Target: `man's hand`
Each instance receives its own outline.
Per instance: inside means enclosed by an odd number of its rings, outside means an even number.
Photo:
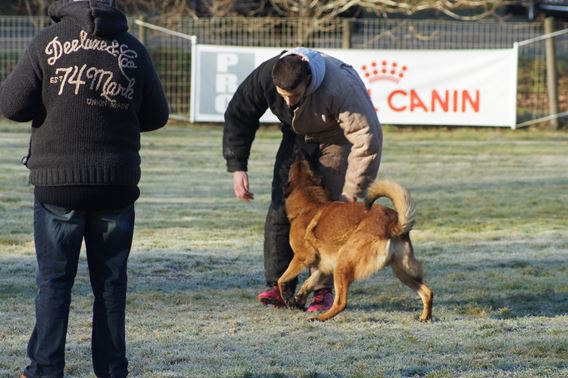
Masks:
[[[339,201],[347,203],[351,203],[356,202],[357,198],[352,196],[348,194],[344,193],[342,193],[339,199]]]
[[[233,187],[236,197],[244,201],[248,202],[254,199],[254,194],[249,191],[249,185],[248,176],[247,172],[243,171],[234,171],[233,174]]]

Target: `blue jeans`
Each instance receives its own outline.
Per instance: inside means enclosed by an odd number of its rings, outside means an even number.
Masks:
[[[23,373],[28,377],[63,377],[65,361],[64,355],[72,288],[76,274],[82,241],[85,241],[91,286],[94,296],[92,336],[92,354],[94,371],[97,377],[126,377],[128,373],[128,363],[125,353],[125,309],[127,282],[127,260],[130,252],[134,227],[134,204],[122,210],[102,211],[91,211],[69,210],[36,201],[34,207],[34,231],[37,262],[36,281],[38,289],[36,297],[36,323],[28,345],[28,356],[32,360]]]

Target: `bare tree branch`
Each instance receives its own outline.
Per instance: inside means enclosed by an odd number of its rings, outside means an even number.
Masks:
[[[455,19],[466,20],[477,20],[488,16],[495,15],[496,10],[508,4],[514,3],[514,0],[410,0],[406,1],[386,0],[335,0],[323,2],[313,1],[309,3],[305,0],[269,0],[273,7],[283,14],[290,16],[297,16],[319,18],[323,17],[328,18],[336,17],[356,8],[360,8],[374,13],[380,15],[387,15],[393,13],[400,13],[408,15],[427,10],[437,10]],[[468,12],[463,15],[462,12]]]
[[[496,11],[506,5],[515,3],[515,0],[366,0],[331,0],[327,1],[309,0],[166,0],[162,1],[148,0],[118,0],[118,6],[131,16],[158,16],[165,21],[177,17],[226,17],[243,16],[254,17],[267,16],[290,17],[303,17],[310,18],[317,22],[324,20],[330,20],[339,16],[348,17],[363,11],[369,12],[385,17],[394,13],[409,15],[424,11],[437,11],[457,20],[477,20],[487,17],[496,15]],[[4,2],[0,6],[0,10],[31,15],[45,15],[49,0],[20,0],[18,1]]]

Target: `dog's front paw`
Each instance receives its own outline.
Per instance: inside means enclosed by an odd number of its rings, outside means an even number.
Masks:
[[[296,295],[291,299],[289,305],[287,302],[288,307],[292,309],[297,309],[303,311],[305,311],[306,307],[305,308],[306,302],[305,298],[300,297]]]
[[[294,302],[293,298],[288,301],[285,301],[286,306],[290,309],[293,310],[297,309],[296,303]]]
[[[292,289],[287,285],[280,285],[280,292],[282,299],[287,307],[290,307],[291,302],[294,300],[294,293]]]

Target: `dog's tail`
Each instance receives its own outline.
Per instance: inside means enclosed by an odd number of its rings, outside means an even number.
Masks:
[[[413,227],[415,220],[415,204],[409,192],[399,184],[393,180],[383,179],[374,182],[368,187],[365,203],[366,208],[370,209],[374,202],[381,197],[387,197],[392,201],[398,214],[398,226],[393,231],[394,236],[399,236],[409,232]]]

